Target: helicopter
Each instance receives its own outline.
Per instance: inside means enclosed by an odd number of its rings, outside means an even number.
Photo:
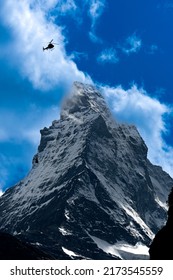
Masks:
[[[56,43],[53,43],[53,39],[48,43],[47,47],[43,47],[43,51],[46,50],[50,49],[53,50],[55,44],[56,45],[60,45]]]

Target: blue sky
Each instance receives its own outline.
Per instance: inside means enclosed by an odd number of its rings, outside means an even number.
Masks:
[[[120,121],[135,124],[143,137],[149,149],[148,156],[153,163],[160,165],[173,177],[173,149],[172,145],[173,127],[172,121],[173,111],[173,79],[172,75],[173,55],[173,0],[87,0],[2,0],[0,15],[0,65],[1,69],[0,82],[0,190],[3,191],[8,187],[14,184],[28,173],[31,167],[32,157],[36,153],[40,138],[39,130],[45,126],[49,126],[53,120],[58,118],[62,100],[69,91],[72,84],[75,80],[99,85],[113,114]],[[53,51],[42,51],[42,47],[46,45],[52,38],[58,44]]]

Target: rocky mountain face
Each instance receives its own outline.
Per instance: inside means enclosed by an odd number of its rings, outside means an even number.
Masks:
[[[13,236],[7,233],[1,232],[0,233],[0,260],[48,260],[52,259],[52,257],[39,250],[38,248],[35,248],[35,246],[29,245],[26,243],[20,241],[20,240]]]
[[[50,127],[41,130],[41,139],[37,154],[33,157],[33,166],[28,176],[13,187],[7,190],[0,199],[0,230],[16,236],[20,239],[37,247],[54,258],[59,259],[143,259],[147,258],[149,245],[154,235],[166,221],[166,200],[173,183],[173,179],[159,167],[151,164],[147,158],[147,148],[135,126],[117,123],[112,117],[101,94],[95,87],[75,82],[71,94],[64,102],[59,120],[54,121]]]
[[[168,212],[168,218],[166,223],[165,226],[160,229],[155,236],[150,246],[149,255],[150,253],[150,259],[155,260],[173,260],[173,238],[172,240],[173,232],[173,187],[168,197],[168,207],[169,205]]]

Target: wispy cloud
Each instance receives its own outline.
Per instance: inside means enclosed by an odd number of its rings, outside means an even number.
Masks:
[[[92,27],[95,27],[93,26],[97,23],[96,22],[98,19],[102,14],[104,10],[105,6],[104,2],[106,1],[101,0],[103,1],[99,0],[90,0],[90,3],[89,14],[91,18],[92,22]]]
[[[74,60],[88,59],[88,54],[84,52],[73,51],[70,55],[69,57]]]
[[[89,9],[88,13],[91,19],[91,29],[89,33],[89,37],[93,43],[102,43],[102,39],[97,36],[96,33],[96,25],[98,21],[98,20],[101,16],[102,15],[105,8],[105,0],[86,0],[86,3],[87,1],[89,5]]]
[[[92,42],[95,43],[102,44],[103,42],[101,38],[99,38],[94,32],[96,31],[90,31],[89,33],[89,37]]]
[[[62,13],[64,14],[68,13],[72,13],[76,11],[77,9],[77,8],[76,4],[74,0],[59,0],[57,4],[56,5],[57,10]]]
[[[128,55],[132,53],[138,53],[141,48],[142,44],[142,40],[135,34],[132,35],[126,38],[125,43],[121,46],[119,46],[122,51]]]
[[[118,63],[119,59],[117,53],[117,51],[116,50],[112,48],[108,48],[108,49],[103,50],[99,55],[97,58],[97,61],[100,63],[111,63],[113,64]]]
[[[173,177],[173,147],[167,145],[164,140],[163,135],[169,130],[164,120],[166,115],[172,114],[172,109],[158,101],[157,99],[150,97],[144,89],[138,89],[136,84],[129,89],[125,90],[120,86],[115,88],[107,87],[103,87],[103,91],[107,101],[116,119],[122,122],[134,124],[138,129],[148,147],[148,156],[151,161],[155,164],[162,166],[164,170],[168,172]]]

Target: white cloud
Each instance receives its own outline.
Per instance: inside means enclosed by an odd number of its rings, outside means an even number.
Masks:
[[[91,29],[89,33],[89,37],[92,42],[95,43],[102,43],[102,39],[97,36],[96,33],[96,24],[103,13],[103,12],[105,8],[105,0],[84,0],[86,1],[84,2],[89,4],[89,9],[88,13],[91,19]]]
[[[64,14],[68,13],[72,13],[76,11],[77,9],[77,7],[74,0],[59,0],[57,4],[57,10]]]
[[[88,54],[84,52],[73,51],[70,55],[70,58],[73,59],[80,60],[82,58],[87,60],[88,58]]]
[[[92,20],[92,26],[93,28],[95,24],[98,19],[102,14],[105,7],[104,1],[102,0],[103,1],[99,0],[90,0],[90,3],[89,14]]]
[[[171,109],[164,104],[160,103],[157,99],[150,97],[143,89],[139,89],[134,85],[130,89],[124,90],[121,86],[115,87],[117,88],[103,87],[104,95],[116,119],[120,121],[128,123],[135,124],[147,145],[148,149],[148,156],[152,163],[159,165],[173,177],[173,147],[168,146],[163,139],[163,133],[167,133],[167,126],[164,120],[164,115],[172,113]]]
[[[119,60],[119,58],[118,58],[116,50],[112,48],[108,48],[110,49],[106,49],[101,52],[97,58],[97,61],[101,63],[112,63],[114,64],[118,62]]]
[[[28,0],[30,1],[23,0],[23,2],[28,2],[30,6],[31,9],[37,9],[38,7],[38,10],[41,6],[42,10],[46,10],[44,11],[50,10],[56,6],[59,2],[59,0]]]
[[[65,39],[63,35],[63,29],[59,26],[55,25],[53,21],[49,16],[50,12],[56,5],[59,1],[45,1],[41,0],[38,2],[30,0],[25,0],[21,1],[15,0],[5,0],[2,6],[2,12],[4,19],[4,23],[11,28],[14,36],[13,45],[10,46],[13,51],[11,53],[8,49],[6,54],[21,72],[23,76],[28,78],[35,88],[46,90],[55,87],[59,84],[70,86],[74,80],[85,81],[88,80],[83,72],[79,71],[75,63],[66,55],[65,46]],[[59,43],[53,51],[42,52],[43,45],[46,45],[46,42],[50,41],[53,37],[54,41]],[[73,3],[68,1],[69,5]]]
[[[121,47],[120,47],[123,52],[129,55],[129,54],[138,52],[140,49],[142,45],[142,40],[134,34],[130,36],[126,39],[126,40],[124,45]]]
[[[90,39],[93,43],[97,43],[102,44],[103,42],[101,38],[99,38],[94,32],[96,31],[90,31],[89,33],[89,37]]]
[[[0,198],[2,196],[4,192],[0,189]]]

